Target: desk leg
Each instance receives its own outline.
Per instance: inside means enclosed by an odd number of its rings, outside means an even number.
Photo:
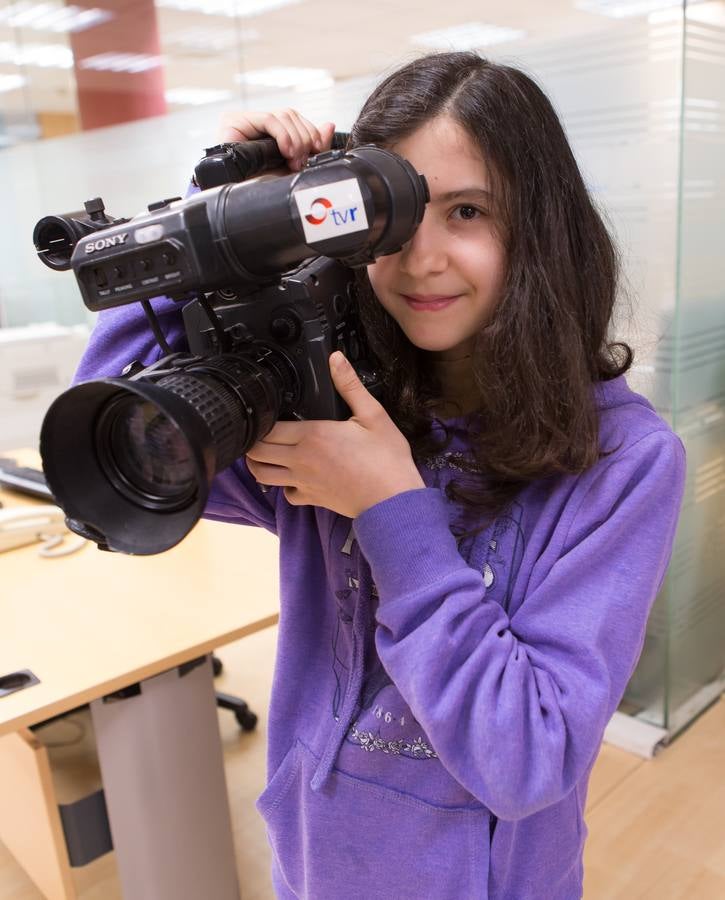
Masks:
[[[76,893],[67,851],[46,748],[29,730],[23,728],[20,732],[4,735],[0,740],[0,838],[48,900],[74,900]]]
[[[215,704],[211,659],[207,656],[201,664],[182,674],[184,666],[140,682],[140,693],[120,699],[107,698],[91,702],[91,710],[108,813],[123,895],[130,900],[238,900],[239,892],[223,759]]]

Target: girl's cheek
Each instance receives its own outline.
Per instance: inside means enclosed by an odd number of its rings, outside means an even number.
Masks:
[[[374,264],[367,266],[367,272],[369,280],[374,292],[379,297],[386,287],[392,268],[390,264],[392,257],[383,257]]]
[[[367,266],[367,274],[368,278],[373,290],[377,292],[376,288],[378,276],[379,268],[379,262],[372,264]]]

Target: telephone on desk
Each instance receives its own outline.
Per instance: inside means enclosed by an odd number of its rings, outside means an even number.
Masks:
[[[65,523],[64,513],[57,507],[49,505],[40,506],[16,507],[0,510],[0,552],[40,541],[48,541],[57,535],[64,535],[68,533]]]
[[[65,515],[59,507],[47,504],[0,509],[0,552],[42,541],[39,556],[50,557],[66,555],[79,549],[87,543],[82,539],[63,546],[64,539],[71,535],[65,523]],[[14,460],[0,457],[0,486],[6,489],[46,499],[53,499],[46,485],[42,471],[28,467],[19,466]]]

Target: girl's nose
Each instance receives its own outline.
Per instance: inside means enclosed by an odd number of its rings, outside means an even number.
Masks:
[[[403,246],[400,255],[400,269],[412,278],[419,280],[424,277],[444,271],[448,263],[444,237],[438,232],[433,223],[425,214],[413,237]]]

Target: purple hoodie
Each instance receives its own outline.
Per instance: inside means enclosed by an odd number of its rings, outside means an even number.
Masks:
[[[456,540],[461,509],[445,498],[445,483],[471,468],[465,432],[459,429],[447,450],[419,465],[426,488],[407,491],[377,504],[352,521],[322,508],[289,506],[279,488],[262,494],[241,459],[214,480],[206,513],[209,518],[264,527],[280,536],[281,604],[278,652],[269,714],[268,783],[256,805],[266,822],[274,859],[272,877],[278,897],[320,900],[420,897],[430,900],[577,900],[582,894],[585,801],[588,781],[608,721],[617,708],[642,649],[647,618],[670,557],[684,484],[685,460],[682,444],[644,398],[631,392],[623,377],[595,385],[603,450],[613,451],[584,474],[543,478],[524,489],[506,513],[474,538]],[[101,314],[78,373],[78,380],[117,374],[130,359],[149,361],[160,356],[139,306],[135,305]],[[153,301],[172,343],[182,334],[178,306],[164,299]],[[246,579],[229,560],[230,586]]]

